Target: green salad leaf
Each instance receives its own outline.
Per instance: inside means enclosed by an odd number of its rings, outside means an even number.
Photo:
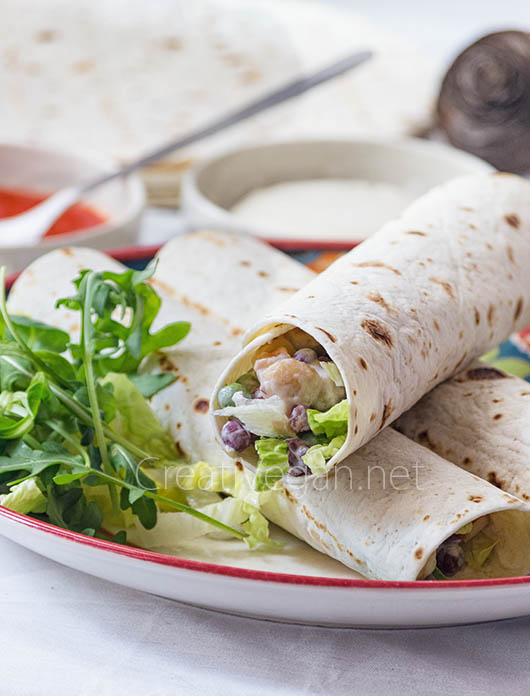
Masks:
[[[347,399],[344,399],[330,408],[329,410],[322,412],[312,409],[307,410],[308,421],[312,432],[316,435],[323,435],[330,440],[341,435],[346,435],[348,427],[349,407]]]
[[[32,478],[12,486],[10,492],[0,496],[0,505],[14,511],[22,514],[35,513],[42,513],[46,511],[47,499],[39,487],[35,479]]]
[[[256,441],[255,446],[259,459],[259,463],[256,471],[255,486],[256,491],[265,491],[271,489],[287,472],[289,467],[288,460],[288,444],[286,440],[277,438],[261,438]]]
[[[328,443],[315,445],[309,448],[306,454],[302,458],[305,464],[310,468],[312,473],[318,475],[323,475],[330,469],[327,463],[342,447],[346,439],[346,435],[340,435],[335,437]]]
[[[135,384],[125,374],[110,373],[103,379],[103,385],[111,385],[113,398],[116,408],[116,414],[110,424],[114,432],[118,433],[150,454],[154,461],[146,462],[142,466],[163,466],[165,462],[178,460],[182,458],[178,452],[173,441],[159,421]]]
[[[487,536],[484,532],[480,532],[466,544],[466,553],[465,558],[467,563],[476,570],[480,569],[487,561],[497,543],[497,541]]]
[[[145,400],[144,394],[151,395],[174,380],[166,375],[140,376],[137,369],[146,355],[182,340],[191,328],[187,322],[174,322],[153,333],[151,328],[160,308],[160,299],[148,281],[154,270],[154,264],[145,270],[103,274],[84,269],[75,281],[76,294],[57,303],[80,313],[80,340],[73,343],[65,332],[29,318],[8,315],[5,294],[5,267],[0,273],[0,503],[64,528],[125,543],[126,533],[123,529],[112,536],[103,527],[131,529],[135,520],[145,531],[154,529],[163,509],[180,519],[189,518],[211,530],[246,540],[250,545],[265,535],[264,526],[255,509],[242,509],[241,505],[251,505],[239,496],[236,503],[241,509],[236,528],[222,521],[237,518],[223,513],[218,520],[207,514],[208,504],[199,509],[189,506],[185,492],[178,486],[163,489],[145,471],[146,466],[183,466],[183,459]]]

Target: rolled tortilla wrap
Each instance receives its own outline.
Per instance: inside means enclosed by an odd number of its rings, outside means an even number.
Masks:
[[[419,199],[394,221],[340,259],[247,332],[245,346],[223,373],[214,392],[235,381],[254,367],[265,349],[293,336],[293,330],[303,330],[310,348],[317,343],[338,368],[346,391],[348,422],[344,442],[318,473],[323,473],[364,444],[420,399],[429,390],[496,345],[516,329],[530,323],[530,287],[527,276],[530,259],[530,183],[513,175],[495,174],[460,178],[438,187]],[[242,456],[252,466],[259,460],[251,445],[242,452],[225,449],[234,456]],[[238,417],[239,410],[225,411],[215,419],[219,440],[228,415]],[[282,423],[274,437],[293,437]],[[266,397],[279,398],[272,387],[264,387]],[[303,379],[291,378],[291,384],[301,385]],[[283,402],[286,417],[292,403]],[[214,412],[222,406],[217,397]],[[284,392],[288,378],[282,374]],[[297,348],[301,341],[296,332]]]
[[[529,571],[529,518],[521,502],[453,466],[396,432],[387,430],[324,478],[293,480],[280,484],[277,490],[262,495],[263,509],[269,518],[318,550],[371,578],[410,581],[432,569],[434,551],[455,532],[473,520],[482,519],[488,523],[481,533],[497,542],[483,564],[463,568],[454,577],[478,577],[521,574]],[[237,317],[239,292],[234,284],[232,293],[225,294],[226,304],[219,302],[217,291],[221,292],[229,273],[231,253],[223,256],[222,269],[217,265],[218,272],[209,281],[217,312],[209,311],[208,297],[202,297],[200,307],[190,301],[196,297],[193,288],[199,267],[210,263],[209,257],[215,249],[228,248],[229,236],[220,233],[210,237],[197,235],[177,239],[164,248],[156,277],[161,271],[164,279],[163,313],[166,319],[185,318],[192,320],[192,332],[175,350],[161,355],[161,363],[178,369],[183,378],[151,400],[154,409],[192,460],[204,458],[212,464],[233,466],[233,461],[216,444],[207,418],[195,409],[197,395],[211,388],[216,377],[202,371],[199,359],[205,360],[209,350],[212,364],[222,369],[221,361],[210,347],[221,335],[227,347],[235,348],[240,338],[224,328],[229,317]],[[54,252],[33,263],[17,281],[10,296],[10,311],[31,314],[39,306],[39,318],[74,333],[78,330],[75,316],[66,309],[54,309],[55,299],[71,292],[70,281],[83,267],[120,270],[121,266],[99,252],[86,249],[72,249],[65,252]],[[260,268],[266,268],[268,247],[253,241],[247,242],[245,259],[233,252],[236,263],[232,270],[236,274],[240,260],[260,259]],[[268,289],[263,284],[250,289],[257,301],[267,302]],[[291,280],[298,271],[296,262],[285,260],[284,268]],[[469,550],[477,564],[481,560],[472,545]],[[255,273],[253,282],[260,284],[264,277]],[[226,247],[215,245],[214,239],[227,241]],[[236,326],[245,327],[245,317],[239,317]],[[203,350],[198,357],[193,352],[202,346]],[[269,258],[276,261],[276,251]]]
[[[498,542],[483,566],[466,564],[452,578],[479,577],[499,577],[529,573],[530,549],[529,508],[519,500],[449,463],[391,429],[387,428],[369,443],[337,465],[326,477],[291,478],[277,489],[263,494],[265,501],[262,508],[267,517],[317,549],[333,557],[368,578],[388,580],[413,580],[432,571],[433,555],[444,541],[471,521],[490,514],[484,534]]]
[[[478,362],[442,384],[421,399],[414,407],[399,418],[394,425],[402,433],[448,460],[500,488],[526,501],[530,500],[530,383],[492,367]]]

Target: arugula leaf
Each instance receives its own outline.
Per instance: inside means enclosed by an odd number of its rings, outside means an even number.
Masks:
[[[176,376],[170,373],[159,373],[157,374],[129,374],[128,376],[130,380],[139,391],[144,398],[148,399],[171,384],[176,381]]]
[[[189,333],[190,326],[189,322],[176,322],[168,324],[155,333],[151,333],[151,327],[160,310],[161,300],[152,286],[146,283],[156,270],[156,263],[152,263],[143,271],[128,270],[122,273],[83,271],[74,282],[78,293],[73,297],[59,299],[57,307],[64,306],[84,313],[88,321],[85,325],[85,344],[70,344],[71,353],[79,363],[90,353],[94,364],[94,371],[97,376],[103,376],[110,372],[132,373],[136,371],[144,357],[156,350],[175,345]]]
[[[187,514],[231,536],[247,538],[245,533],[190,507],[183,492],[160,495],[154,482],[141,468],[141,463],[155,456],[179,466],[177,450],[137,388],[125,374],[115,374],[103,383],[101,379],[110,367],[130,375],[146,394],[154,394],[175,379],[170,375],[138,376],[136,372],[141,360],[154,350],[176,344],[190,329],[188,322],[175,322],[152,334],[151,327],[160,309],[160,298],[147,282],[154,270],[152,266],[143,272],[130,271],[120,274],[83,271],[75,281],[77,295],[58,302],[80,312],[81,334],[78,344],[69,343],[68,335],[57,329],[25,317],[10,317],[5,300],[5,268],[0,269],[0,489],[3,494],[0,502],[24,498],[25,511],[62,527],[94,536],[108,536],[100,530],[110,500],[112,511],[107,519],[127,527],[135,515],[146,529],[153,529],[158,519],[158,507]],[[263,523],[259,518],[249,516],[248,540]],[[125,541],[125,531],[113,537],[119,543]],[[150,448],[146,452],[134,440]],[[70,352],[72,360],[61,353]]]
[[[34,351],[47,351],[55,353],[62,353],[66,351],[70,338],[67,333],[59,329],[44,323],[25,316],[17,315],[10,315],[11,322],[16,327],[18,336],[22,338],[26,345]],[[9,329],[3,321],[2,324],[2,337],[5,342],[14,342],[15,340]]]

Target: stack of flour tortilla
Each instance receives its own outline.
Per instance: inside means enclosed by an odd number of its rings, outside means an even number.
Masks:
[[[524,381],[497,375],[469,361],[526,321],[530,297],[522,279],[530,244],[530,184],[515,177],[495,176],[460,180],[428,194],[379,237],[377,250],[367,241],[318,278],[292,260],[258,242],[220,233],[198,233],[174,240],[161,251],[154,283],[163,298],[162,322],[177,317],[192,321],[192,333],[174,350],[164,351],[157,364],[145,365],[145,369],[175,371],[179,380],[152,400],[153,407],[188,457],[230,466],[230,458],[215,442],[207,412],[216,380],[241,344],[242,335],[258,314],[269,312],[282,331],[289,308],[311,293],[326,302],[326,316],[318,315],[319,326],[335,336],[334,347],[341,331],[374,369],[368,387],[355,375],[359,362],[326,344],[347,383],[351,378],[366,396],[357,402],[357,412],[374,408],[391,397],[395,408],[390,417],[349,444],[328,476],[294,480],[287,476],[277,490],[265,494],[262,507],[270,519],[316,548],[372,579],[411,580],[424,576],[428,562],[442,542],[472,521],[486,516],[497,543],[486,566],[478,570],[464,569],[457,577],[506,576],[530,573],[530,511],[523,499],[528,453],[524,416],[510,420],[509,413],[522,413],[530,391]],[[39,318],[75,332],[75,319],[65,310],[54,310],[54,299],[68,293],[70,280],[83,266],[100,269],[118,266],[102,254],[85,248],[47,254],[28,268],[15,285],[9,300],[11,311],[30,314],[39,306]],[[437,368],[446,381],[429,394],[427,408],[416,407],[399,421],[397,426],[419,442],[386,427],[440,380],[433,378]],[[469,445],[489,431],[487,418],[496,399],[495,428],[480,450]],[[454,398],[444,392],[456,389],[459,404],[445,422],[440,416]],[[364,294],[379,293],[387,306],[359,294],[358,281]],[[361,327],[368,318],[378,325],[377,336]],[[349,296],[344,294],[345,267],[351,274]],[[499,456],[499,441],[509,447],[510,458]],[[425,236],[432,235],[432,258],[424,246]],[[426,350],[436,334],[438,350]],[[323,284],[318,296],[306,288]],[[381,328],[393,341],[380,341]],[[371,289],[363,273],[373,272]],[[428,334],[415,344],[407,338],[421,335]],[[460,425],[451,435],[451,418]],[[489,392],[487,404],[482,403],[481,392]],[[466,406],[479,399],[479,409]]]
[[[0,115],[0,140],[41,142],[70,151],[80,147],[123,162],[141,155],[148,149],[189,131],[300,74],[320,67],[357,49],[373,48],[377,57],[351,75],[285,107],[254,118],[148,169],[150,190],[158,202],[176,203],[179,176],[196,157],[245,144],[280,138],[362,135],[394,136],[414,133],[428,126],[436,88],[434,72],[419,64],[416,51],[406,42],[397,40],[355,16],[311,3],[232,0],[158,0],[152,4],[139,0],[115,0],[106,3],[87,0],[0,0],[0,91],[3,99]]]

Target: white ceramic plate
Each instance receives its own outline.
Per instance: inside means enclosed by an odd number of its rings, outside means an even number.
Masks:
[[[395,582],[366,580],[338,562],[316,551],[280,529],[273,527],[272,534],[284,542],[284,549],[274,552],[249,552],[240,541],[204,540],[179,548],[177,557],[174,550],[166,549],[154,552],[101,540],[74,533],[8,510],[0,506],[0,534],[41,555],[92,575],[150,593],[216,610],[278,621],[348,627],[410,627],[437,626],[487,621],[530,615],[530,577],[484,580],[439,582],[433,581]],[[151,257],[156,249],[152,247],[129,247],[116,250],[112,255],[122,262],[140,261]]]
[[[0,533],[31,550],[73,568],[122,585],[172,599],[216,610],[278,621],[348,627],[415,627],[460,624],[510,618],[530,614],[530,577],[469,581],[435,582],[430,581],[394,582],[363,580],[314,551],[306,552],[295,540],[287,552],[274,554],[275,571],[255,569],[271,563],[272,558],[260,557],[260,552],[241,552],[247,567],[234,567],[234,548],[229,541],[215,553],[216,563],[166,555],[88,537],[61,529],[0,507]],[[323,568],[327,575],[314,575]],[[203,555],[208,556],[208,549],[203,549]]]

